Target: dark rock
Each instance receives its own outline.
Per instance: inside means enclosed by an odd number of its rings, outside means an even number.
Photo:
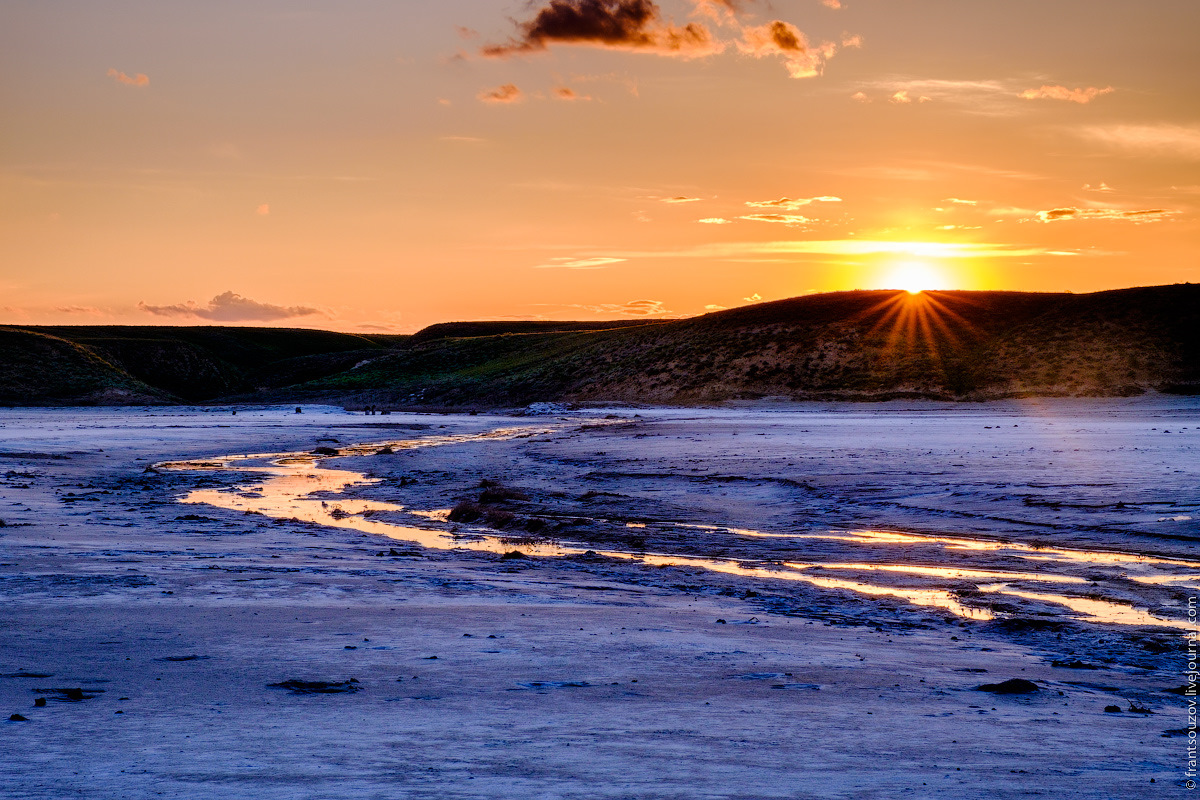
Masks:
[[[44,707],[47,705],[47,701],[45,697],[39,697],[34,699],[34,703],[35,707]]]
[[[1077,659],[1072,661],[1060,660],[1055,660],[1051,662],[1052,667],[1061,668],[1092,670],[1104,669],[1103,666],[1088,664]]]
[[[269,684],[270,687],[286,689],[293,694],[303,695],[318,694],[353,693],[359,691],[361,687],[357,685],[358,681],[354,679],[339,682],[323,681],[307,681],[295,679],[290,679],[274,684]]]
[[[15,722],[27,721],[29,719],[18,713],[13,713],[15,714],[10,715],[9,720]]]
[[[501,560],[508,560],[525,559],[529,557],[521,551],[514,550],[505,553],[501,556]]]
[[[998,694],[1027,694],[1039,691],[1039,687],[1033,682],[1023,679],[1013,678],[998,684],[983,684],[976,687],[975,690]]]
[[[1122,709],[1116,705],[1109,705],[1104,708],[1104,712],[1111,713],[1121,713]]]
[[[311,452],[317,455],[335,456],[339,455],[339,451],[335,448],[324,446],[314,448]]]

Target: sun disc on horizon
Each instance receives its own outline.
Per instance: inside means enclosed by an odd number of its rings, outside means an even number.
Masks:
[[[927,290],[945,289],[947,285],[946,277],[938,270],[927,263],[914,261],[896,263],[886,274],[882,282],[882,288],[904,290],[913,296]]]

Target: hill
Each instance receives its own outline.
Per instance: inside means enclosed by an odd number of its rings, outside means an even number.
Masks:
[[[860,400],[910,397],[967,400],[1028,396],[1127,396],[1149,391],[1200,393],[1200,285],[1182,284],[1082,294],[858,291],[805,296],[672,321],[443,323],[410,336],[367,336],[298,329],[197,327],[46,327],[0,330],[0,403],[117,402],[121,397],[196,402],[220,399],[259,402],[321,401],[401,407],[509,406],[538,401],[618,401],[685,404],[768,397]]]
[[[848,292],[809,296],[750,306],[687,319],[600,330],[516,333],[430,338],[419,335],[355,369],[289,388],[289,396],[340,397],[366,403],[407,405],[516,405],[539,400],[604,400],[668,403],[699,403],[773,396],[797,399],[879,399],[909,397],[970,400],[1022,396],[1120,396],[1152,390],[1190,393],[1200,390],[1200,286],[1185,284],[1078,295],[1006,292]]]
[[[29,326],[0,328],[0,403],[15,405],[171,402],[202,402],[234,393],[289,385],[348,369],[361,359],[407,337],[369,337],[317,330],[237,327],[107,326]]]

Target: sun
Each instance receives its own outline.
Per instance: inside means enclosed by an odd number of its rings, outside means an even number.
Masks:
[[[888,271],[881,282],[883,288],[904,290],[911,294],[915,295],[927,290],[945,289],[948,281],[941,271],[925,262],[915,261],[907,261],[894,264]]]

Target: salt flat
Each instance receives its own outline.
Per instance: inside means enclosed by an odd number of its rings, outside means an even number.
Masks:
[[[0,674],[0,708],[28,719],[0,725],[6,768],[0,797],[1025,797],[1155,797],[1184,781],[1186,699],[1164,691],[1186,682],[1187,603],[1199,578],[1200,402],[1184,398],[994,404],[771,405],[716,409],[594,409],[534,416],[354,415],[332,408],[0,410]],[[974,688],[1016,677],[1037,683],[1036,693],[997,696]],[[271,683],[322,680],[353,691],[297,695]],[[446,512],[468,500],[481,517],[452,522]]]

